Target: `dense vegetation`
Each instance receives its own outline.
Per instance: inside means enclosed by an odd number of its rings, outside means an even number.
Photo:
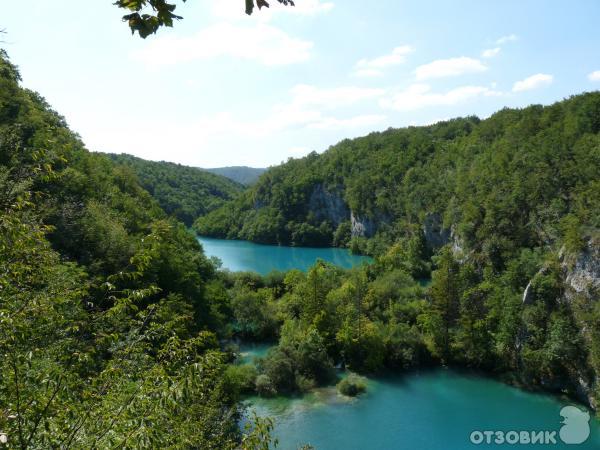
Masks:
[[[230,166],[226,167],[203,169],[209,172],[221,175],[245,186],[250,186],[256,182],[262,173],[266,172],[266,169],[243,166]]]
[[[229,289],[234,315],[234,329],[244,339],[271,340],[275,336],[279,343],[254,365],[243,365],[228,369],[228,374],[244,392],[254,392],[266,396],[308,391],[315,386],[335,383],[334,366],[341,365],[357,373],[372,374],[387,370],[402,372],[441,365],[475,369],[523,386],[565,393],[584,402],[598,402],[600,398],[596,383],[600,372],[600,336],[597,332],[600,321],[600,307],[597,290],[566,297],[565,271],[570,257],[560,260],[555,252],[524,249],[502,272],[495,272],[491,266],[479,266],[472,260],[458,259],[449,247],[444,247],[434,259],[435,268],[430,288],[424,288],[411,277],[397,248],[393,247],[371,266],[345,271],[321,262],[306,272],[292,271],[263,278],[240,274]],[[529,298],[524,303],[523,293],[530,279]],[[589,386],[588,397],[583,395],[582,386]]]
[[[241,197],[197,221],[196,228],[200,233],[218,237],[247,239],[255,242],[300,245],[349,245],[357,251],[380,255],[392,244],[420,233],[428,217],[439,217],[441,227],[451,230],[463,246],[501,268],[523,248],[541,247],[557,240],[567,224],[597,228],[600,224],[600,204],[597,148],[600,141],[600,92],[578,95],[547,107],[536,105],[521,110],[505,109],[484,120],[473,117],[442,122],[431,126],[389,130],[352,140],[344,140],[321,155],[313,154],[270,169]],[[355,226],[351,226],[351,214],[355,219]]]
[[[38,94],[19,87],[19,72],[1,52],[0,57],[0,355],[0,431],[11,448],[201,448],[206,449],[265,448],[271,423],[259,419],[247,435],[242,435],[237,424],[241,413],[235,388],[227,385],[224,376],[229,356],[219,350],[218,339],[227,335],[226,290],[196,241],[179,222],[168,218],[127,167],[117,165],[104,155],[88,153],[78,138]]]
[[[390,130],[336,145],[322,155],[311,155],[268,170],[254,186],[233,202],[196,221],[196,229],[212,235],[297,245],[341,243],[378,256],[374,265],[347,272],[319,263],[306,274],[291,271],[277,284],[272,277],[264,282],[240,283],[230,290],[238,331],[256,339],[277,336],[280,344],[256,365],[255,389],[265,395],[305,390],[311,386],[331,382],[331,369],[339,363],[357,372],[372,373],[385,369],[402,370],[439,364],[481,369],[521,384],[569,393],[580,398],[583,391],[600,400],[597,384],[600,367],[600,309],[597,274],[600,216],[600,92],[576,96],[548,107],[534,106],[520,110],[502,110],[483,122],[476,118],[459,119],[427,127]],[[344,200],[342,207],[330,200],[330,209],[347,212],[335,228],[330,217],[315,208],[314,193]],[[350,213],[378,226],[372,238],[351,236]],[[576,267],[592,280],[587,289],[575,292],[565,279]],[[425,290],[413,280],[431,274],[431,286]]]
[[[231,200],[241,192],[243,188],[240,184],[225,177],[206,172],[198,169],[168,162],[156,162],[144,160],[127,154],[107,154],[110,158],[118,164],[127,167],[136,174],[140,184],[155,199],[163,210],[190,227],[195,219],[219,207],[227,200]]]

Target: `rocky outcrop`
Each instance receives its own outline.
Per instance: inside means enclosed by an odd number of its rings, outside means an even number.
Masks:
[[[443,220],[440,213],[434,212],[436,213],[428,213],[425,217],[423,224],[423,231],[426,243],[431,249],[435,250],[440,248],[447,244],[451,241],[451,230],[443,227]]]
[[[454,254],[459,257],[459,260],[463,261],[466,259],[465,250],[465,246],[456,229],[456,225],[452,225],[450,233],[450,240],[452,244],[452,249]]]
[[[350,216],[351,224],[351,237],[371,237],[375,234],[376,230],[376,225],[375,221],[367,217],[361,217],[352,212],[351,212]]]
[[[575,255],[570,255],[562,248],[560,254],[561,266],[564,272],[565,284],[565,296],[567,300],[571,300],[575,296],[581,296],[594,301],[600,300],[600,239],[588,238],[585,242],[584,248]]]
[[[564,283],[564,301],[571,303],[576,298],[584,302],[595,302],[600,301],[600,239],[588,237],[584,242],[583,249],[575,254],[569,254],[564,248],[560,251],[559,255]],[[571,380],[576,387],[576,394],[579,399],[586,402],[597,411],[599,406],[592,392],[599,387],[600,379],[583,371],[578,371]],[[591,324],[583,320],[579,324],[583,338],[587,341],[592,338],[589,333]]]
[[[342,196],[342,188],[338,187],[331,189],[326,188],[323,184],[319,184],[314,187],[309,200],[309,210],[314,213],[315,217],[320,221],[327,221],[332,223],[336,227],[341,223],[347,220],[350,215],[350,211],[345,202]]]
[[[350,210],[343,197],[343,186],[326,187],[324,184],[317,184],[313,189],[309,201],[309,209],[318,221],[326,221],[331,223],[334,227],[338,227],[340,224],[349,220],[351,224],[351,237],[364,237],[369,238],[375,235],[380,224],[389,222],[390,218],[382,214],[375,217],[370,217],[358,214]]]

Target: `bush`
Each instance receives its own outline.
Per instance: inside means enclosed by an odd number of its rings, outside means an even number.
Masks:
[[[228,366],[225,372],[225,376],[226,382],[234,392],[241,394],[252,394],[255,390],[255,381],[257,377],[257,370],[252,364],[245,364],[243,365],[232,365]]]
[[[298,374],[297,374],[295,378],[295,383],[297,388],[300,392],[305,393],[310,391],[315,388],[316,383],[314,379]]]
[[[363,393],[367,391],[367,386],[366,379],[362,377],[355,374],[350,374],[345,378],[338,383],[336,387],[339,393],[346,396],[354,397]]]
[[[273,385],[275,390],[281,392],[293,392],[295,389],[295,378],[294,361],[284,352],[278,347],[270,350],[265,358],[259,363],[259,370],[266,375]]]
[[[267,397],[276,395],[277,391],[272,381],[269,376],[262,374],[257,377],[255,383],[255,388],[258,395]]]

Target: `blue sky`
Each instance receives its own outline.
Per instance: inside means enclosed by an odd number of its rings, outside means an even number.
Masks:
[[[3,5],[0,27],[8,30],[2,45],[21,70],[24,86],[39,91],[82,137],[90,150],[133,154],[147,159],[172,161],[194,166],[211,167],[231,165],[269,166],[315,150],[321,152],[345,137],[354,137],[390,127],[427,124],[448,118],[473,114],[485,117],[504,106],[519,107],[534,103],[548,104],[571,95],[600,88],[600,2],[596,0],[487,0],[378,0],[296,0],[296,8],[275,6],[245,17],[243,0],[190,0],[176,10],[186,19],[146,40],[132,36],[111,0],[18,0]]]

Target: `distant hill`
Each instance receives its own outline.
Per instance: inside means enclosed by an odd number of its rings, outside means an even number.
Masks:
[[[208,173],[200,169],[167,162],[159,162],[149,161],[126,154],[107,154],[112,160],[133,170],[139,179],[141,185],[155,198],[166,213],[174,216],[189,227],[195,219],[219,207],[227,200],[233,199],[244,187],[228,178],[214,173]]]
[[[244,166],[231,166],[227,167],[203,169],[211,173],[220,175],[228,178],[238,183],[248,186],[254,184],[262,173],[263,173],[268,169],[262,168],[255,168]]]

